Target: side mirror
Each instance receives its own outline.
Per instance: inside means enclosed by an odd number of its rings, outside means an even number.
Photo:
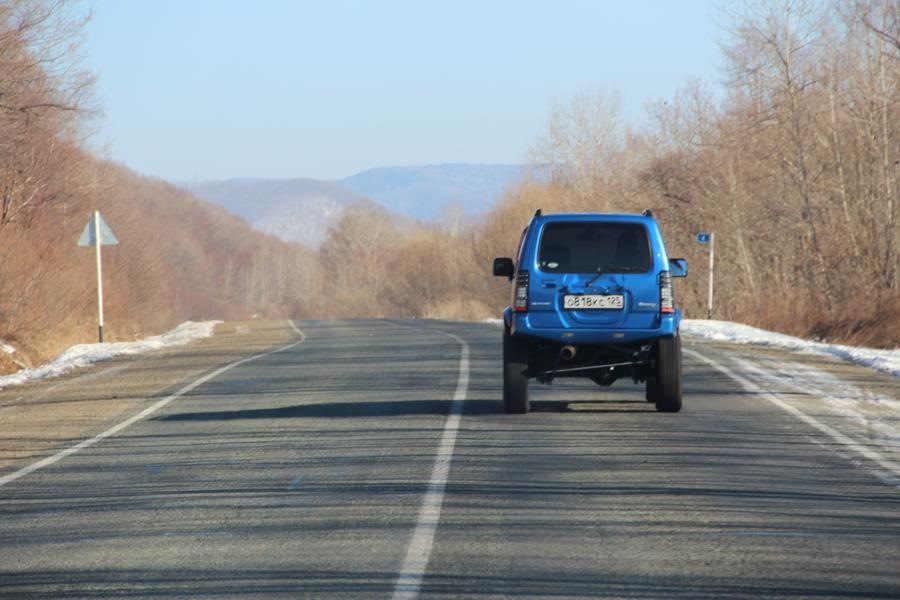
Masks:
[[[686,259],[681,258],[674,258],[669,260],[669,268],[670,272],[673,277],[686,277],[688,273],[688,268]]]
[[[514,272],[514,264],[511,258],[505,257],[500,258],[495,258],[493,262],[493,275],[499,277],[507,277],[508,279],[512,279]]]

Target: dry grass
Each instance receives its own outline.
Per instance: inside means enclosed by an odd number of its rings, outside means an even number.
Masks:
[[[4,352],[0,352],[0,375],[4,375],[17,372],[21,367],[21,365],[15,361],[12,357]]]
[[[842,310],[828,311],[824,300],[813,300],[795,293],[788,292],[780,295],[778,302],[746,311],[747,318],[732,318],[761,328],[803,338],[832,343],[890,349],[900,347],[900,298],[887,293],[880,296],[860,297],[859,302]]]
[[[496,318],[498,315],[492,312],[490,307],[486,303],[475,300],[464,298],[450,298],[426,306],[423,311],[423,317],[428,318],[473,321],[480,321],[489,318]]]

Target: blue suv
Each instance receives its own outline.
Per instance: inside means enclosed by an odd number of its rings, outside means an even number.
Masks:
[[[510,258],[494,258],[493,275],[507,277],[512,283],[511,300],[503,315],[503,402],[507,413],[525,413],[529,411],[528,380],[532,378],[547,384],[557,377],[587,377],[602,386],[609,386],[619,377],[628,376],[636,383],[646,382],[646,399],[663,412],[678,412],[682,406],[681,374],[680,309],[675,306],[672,279],[688,275],[685,259],[669,259],[658,224],[649,210],[641,214],[542,214],[539,209],[523,232],[515,262]]]

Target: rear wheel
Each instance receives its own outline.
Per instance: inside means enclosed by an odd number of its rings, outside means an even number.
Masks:
[[[528,345],[512,337],[508,331],[504,330],[503,343],[503,401],[505,412],[512,414],[523,414],[529,411],[528,387],[528,379],[525,374],[528,358]]]
[[[656,367],[655,381],[652,386],[648,383],[648,395],[652,389],[657,412],[679,412],[682,407],[682,392],[681,377],[682,373],[681,354],[681,343],[680,338],[677,334],[674,338],[660,338],[657,348]]]

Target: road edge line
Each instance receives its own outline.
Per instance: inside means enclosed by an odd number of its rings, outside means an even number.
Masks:
[[[874,463],[895,477],[900,477],[900,464],[886,458],[879,453],[861,444],[784,401],[774,394],[765,390],[747,379],[735,373],[726,367],[694,350],[685,349],[684,352],[706,363],[729,377],[738,383],[746,390],[758,395],[807,424],[830,437],[834,441]]]
[[[28,465],[4,476],[0,477],[0,487],[17,480],[43,468],[53,464],[79,451],[90,447],[107,438],[112,436],[157,411],[173,401],[214,378],[236,367],[251,361],[273,354],[287,350],[303,343],[307,337],[296,326],[291,319],[287,321],[301,337],[298,341],[272,350],[235,361],[201,377],[186,385],[174,393],[148,407],[139,413],[113,426],[97,435]]]
[[[428,564],[440,518],[443,499],[462,413],[467,394],[469,382],[469,359],[470,349],[468,343],[453,334],[445,333],[461,345],[458,382],[449,414],[447,418],[432,470],[431,476],[426,493],[419,511],[415,529],[408,545],[404,561],[394,587],[393,600],[415,600],[418,596]]]

